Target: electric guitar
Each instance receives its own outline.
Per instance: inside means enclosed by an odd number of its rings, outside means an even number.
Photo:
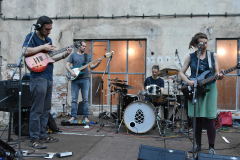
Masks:
[[[60,49],[61,50],[46,52],[40,52],[34,55],[27,57],[25,57],[25,62],[29,70],[30,69],[32,71],[36,72],[40,72],[44,71],[47,67],[47,66],[49,63],[53,63],[56,61],[51,58],[51,57],[63,52],[67,50],[68,47],[67,47]],[[73,43],[75,44],[70,46],[71,48],[78,47],[76,43]]]
[[[82,70],[95,63],[99,60],[98,59],[96,60],[91,62],[87,64],[86,63],[86,62],[81,63],[80,65],[75,67],[71,67],[71,70],[78,76],[74,77],[73,77],[69,71],[67,71],[67,75],[66,75],[68,79],[73,81],[77,79],[77,78],[85,73],[86,72],[82,72]],[[100,58],[101,59],[112,56],[114,54],[113,50],[112,52],[109,52],[105,54],[105,55]]]
[[[211,77],[207,78],[205,78],[210,72],[211,71],[207,71],[203,72],[200,76],[199,75],[197,79],[195,78],[190,78],[191,81],[196,81],[198,78],[197,91],[196,96],[197,96],[202,93],[204,93],[210,91],[209,89],[205,89],[204,87],[204,83],[205,84],[213,80],[217,80],[218,76],[217,74]],[[184,84],[181,89],[186,99],[191,100],[193,97],[194,91],[194,87],[192,87],[186,84]],[[222,70],[222,72],[220,72],[224,75],[235,70],[240,68],[240,64],[237,65],[227,70]]]

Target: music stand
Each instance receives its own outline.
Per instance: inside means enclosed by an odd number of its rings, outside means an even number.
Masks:
[[[33,36],[36,32],[36,28],[37,30],[36,26],[25,48],[16,65],[11,65],[11,67],[16,67],[11,77],[12,81],[13,79],[13,78],[18,68],[19,68],[19,97],[18,101],[19,107],[19,131],[18,150],[16,153],[17,160],[18,159],[24,159],[21,157],[25,156],[23,157],[44,157],[47,155],[24,155],[22,154],[21,145],[21,102],[22,86],[22,82],[21,73],[22,63],[21,65],[22,59],[23,57],[26,52],[28,46],[33,37]],[[31,26],[31,30],[32,32],[32,28],[34,25]]]

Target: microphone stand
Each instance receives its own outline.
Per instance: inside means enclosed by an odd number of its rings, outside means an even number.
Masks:
[[[180,102],[181,108],[181,122],[179,132],[182,133],[183,133],[183,128],[182,130],[183,122],[183,117],[184,105],[185,99],[184,95],[180,95],[181,99],[181,104]],[[177,49],[176,48],[175,56],[177,56],[179,63],[179,64],[181,67],[182,69],[182,64],[180,59],[179,56]],[[189,133],[189,126],[188,128],[188,135]],[[181,81],[180,82],[181,84]]]
[[[198,78],[197,79],[198,75],[199,65],[200,59],[201,49],[201,45],[199,45],[198,48],[199,53],[197,66],[196,75],[196,79],[194,83],[194,89],[192,103],[194,106],[194,111],[193,126],[193,145],[192,160],[195,160],[195,137],[196,121],[196,100],[197,102],[196,97],[199,96],[195,94],[197,94],[197,90]]]
[[[110,62],[112,59],[112,55],[111,55],[108,60],[106,67],[101,79],[99,84],[98,87],[97,91],[96,91],[95,95],[96,97],[101,85],[102,91],[102,104],[101,111],[102,115],[100,117],[99,115],[99,117],[98,122],[97,120],[96,125],[100,120],[101,119],[100,127],[99,130],[96,131],[99,132],[99,131],[104,125],[102,121],[103,117],[103,83],[104,83],[103,78],[106,73],[106,71]],[[99,109],[100,107],[100,93],[99,95]],[[99,110],[99,114],[100,115],[100,109]]]
[[[37,156],[41,157],[39,156],[43,157],[47,155],[24,155],[22,154],[21,145],[21,103],[22,87],[21,71],[22,65],[21,66],[22,59],[23,57],[26,52],[27,48],[33,37],[33,36],[36,32],[36,26],[33,33],[32,31],[32,34],[25,48],[25,49],[20,57],[20,58],[17,63],[16,65],[12,65],[12,67],[16,67],[15,70],[12,75],[11,78],[13,81],[13,78],[18,68],[19,68],[19,97],[18,101],[19,109],[19,133],[18,148],[18,152],[16,152],[15,157],[16,155],[17,159],[24,159],[21,157],[25,156],[23,157],[39,157]],[[32,24],[31,31],[33,26]]]

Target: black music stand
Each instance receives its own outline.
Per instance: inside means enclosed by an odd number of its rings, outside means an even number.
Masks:
[[[96,123],[96,124],[101,120],[100,126],[99,130],[97,130],[98,133],[103,126],[104,128],[104,125],[102,121],[102,119],[107,115],[103,116],[103,83],[104,83],[103,78],[106,73],[107,69],[109,64],[112,59],[112,55],[111,55],[108,60],[105,70],[99,83],[98,88],[95,94],[96,97],[101,85],[102,93],[102,94],[99,94],[99,118]],[[100,112],[100,95],[102,95],[102,101],[101,114]]]
[[[11,67],[16,67],[14,72],[13,73],[11,77],[12,80],[14,76],[18,68],[19,68],[19,103],[18,101],[19,107],[19,137],[18,146],[19,144],[18,151],[17,150],[16,155],[17,159],[24,159],[21,157],[25,156],[23,157],[44,157],[47,155],[23,155],[21,148],[21,100],[22,88],[22,84],[21,73],[22,63],[21,65],[22,59],[23,57],[26,52],[27,48],[33,37],[33,36],[36,32],[36,28],[37,30],[36,26],[25,48],[16,65],[12,65]],[[31,29],[32,31],[32,27],[35,25],[32,25]]]

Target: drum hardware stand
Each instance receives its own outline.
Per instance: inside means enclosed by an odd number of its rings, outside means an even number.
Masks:
[[[47,155],[23,155],[23,153],[21,149],[21,103],[22,87],[22,82],[21,73],[22,63],[21,65],[22,59],[23,57],[26,52],[27,49],[29,44],[31,41],[33,37],[33,36],[36,32],[36,28],[37,30],[36,26],[33,32],[21,56],[16,65],[11,65],[11,67],[16,67],[11,77],[12,81],[13,79],[13,78],[18,68],[19,68],[19,97],[18,101],[19,109],[19,133],[18,146],[18,150],[15,155],[17,158],[17,160],[19,159],[23,159],[23,157],[44,157]],[[31,31],[33,26],[32,24]]]
[[[111,95],[110,108],[110,112],[109,112],[104,116],[103,117],[103,118],[108,116],[109,115],[110,120],[114,121],[114,119],[112,115],[113,115],[112,110],[112,95],[116,95],[114,94],[118,92],[119,91],[114,91],[113,93],[112,87],[114,86],[111,86],[111,90],[110,91],[111,93],[104,96],[106,96]],[[109,122],[104,123],[107,124],[111,122]],[[110,83],[109,87],[111,85]],[[116,115],[115,114],[115,116],[116,116]],[[113,122],[112,121],[112,123],[113,123]]]
[[[101,86],[102,91],[101,96],[102,94],[102,101],[101,114],[103,115],[103,85],[104,83],[103,78],[106,73],[107,69],[109,64],[112,59],[112,55],[111,55],[108,60],[106,67],[101,79],[99,84],[98,87],[97,91],[96,91],[95,95],[96,97],[100,87]],[[99,132],[99,131],[103,126],[104,128],[103,120],[103,116],[101,116],[100,118],[100,93],[99,95],[99,118],[97,122],[96,121],[96,125],[100,120],[101,119],[100,127],[99,130],[96,131]]]
[[[118,125],[118,123],[121,118],[121,115],[123,114],[121,114],[123,106],[122,108],[123,104],[123,101],[122,103],[123,99],[123,88],[121,88],[120,93],[118,90],[118,98],[119,104],[118,102],[119,106],[119,112],[117,108],[117,114],[116,127],[119,127],[116,129],[116,133],[118,133],[123,121],[123,117],[120,123],[120,125]]]
[[[169,91],[170,87],[169,84],[169,80],[167,81],[168,85],[168,95],[167,99],[168,101],[168,105],[167,110],[168,108],[167,115],[167,120],[169,117],[169,108],[170,100],[174,100],[173,114],[172,127],[172,132],[174,128],[174,124],[175,112],[174,110],[176,106],[176,97],[174,98],[170,98],[169,95]],[[168,122],[167,125],[168,126],[169,126]]]

